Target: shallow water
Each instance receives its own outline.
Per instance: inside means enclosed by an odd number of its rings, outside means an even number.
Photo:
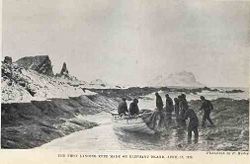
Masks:
[[[104,151],[123,150],[219,150],[227,147],[238,150],[241,149],[242,145],[236,146],[230,143],[225,143],[223,139],[214,141],[213,138],[208,138],[204,134],[206,129],[199,129],[199,140],[197,144],[187,144],[187,131],[183,129],[179,128],[172,128],[168,130],[166,134],[162,135],[150,135],[137,133],[133,133],[124,131],[117,130],[113,128],[112,120],[112,116],[108,113],[103,112],[96,115],[88,116],[84,117],[84,119],[94,122],[98,123],[101,125],[91,129],[80,131],[61,138],[56,139],[48,143],[43,145],[38,148],[47,149],[67,150],[90,151],[99,151],[106,150]],[[142,99],[141,98],[139,104],[140,108],[154,109],[155,102],[154,101],[154,96],[155,95],[151,94]],[[224,94],[227,96],[221,96],[226,98],[233,97],[235,96],[235,99],[245,96],[244,98],[248,99],[248,93],[239,93],[237,97],[236,94]],[[216,98],[222,94],[214,93],[201,93],[209,98],[208,99]],[[187,95],[187,100],[198,99],[199,95]],[[171,93],[170,94],[171,98],[176,96]],[[165,93],[160,92],[161,96]],[[174,93],[177,95],[179,93]],[[209,128],[212,130],[214,128]]]
[[[100,151],[105,150],[109,151],[118,150],[204,150],[211,145],[208,141],[203,138],[202,131],[200,131],[200,138],[198,144],[187,144],[187,134],[186,130],[177,128],[171,129],[164,135],[150,135],[116,130],[113,128],[111,115],[103,112],[95,116],[92,116],[86,119],[99,122],[101,125],[97,127],[90,129],[77,132],[61,138],[56,139],[48,143],[43,145],[38,148],[47,149],[65,150],[86,151]]]
[[[86,119],[94,121],[99,120],[101,124],[100,126],[74,133],[70,135],[57,139],[53,140],[53,141],[42,146],[41,148],[57,149],[70,150],[125,150],[135,149],[140,150],[144,150],[159,149],[164,141],[166,139],[162,140],[159,136],[155,135],[151,135],[139,134],[128,132],[116,130],[113,129],[111,116],[108,114],[102,113],[95,118],[93,117]]]

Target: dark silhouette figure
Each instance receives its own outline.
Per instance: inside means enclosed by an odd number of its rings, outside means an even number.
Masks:
[[[169,96],[168,94],[165,95],[166,99],[166,111],[167,119],[171,120],[172,118],[172,113],[174,109],[173,102],[173,101]]]
[[[130,104],[129,111],[130,115],[136,115],[134,114],[138,115],[139,113],[138,103],[138,99],[134,99],[132,103]]]
[[[193,131],[194,133],[194,142],[197,143],[198,141],[198,135],[199,137],[198,131],[198,127],[199,123],[198,118],[195,112],[193,112],[195,111],[191,109],[187,109],[187,111],[185,113],[185,120],[189,118],[188,131],[188,143],[191,143],[192,133]]]
[[[180,120],[179,116],[180,118],[179,113],[179,99],[178,98],[174,98],[174,103],[175,101],[174,108],[174,112],[176,116],[176,122],[178,126],[179,124],[179,118]]]
[[[118,114],[120,115],[125,114],[123,115],[127,115],[128,110],[127,107],[126,99],[124,98],[122,98],[122,102],[119,103],[118,108]]]
[[[188,103],[186,99],[186,95],[184,94],[183,93],[180,97],[179,107],[180,113],[180,122],[181,126],[186,127],[185,114],[186,110],[187,112],[188,107]]]
[[[162,111],[163,107],[163,102],[161,97],[157,92],[155,93],[156,99],[156,106],[159,111]]]
[[[211,111],[213,110],[213,106],[211,102],[212,101],[206,100],[204,96],[201,96],[200,99],[202,100],[202,104],[200,110],[204,110],[204,114],[202,120],[202,127],[205,127],[206,123],[206,119],[207,120],[210,122],[211,126],[214,126],[214,124],[211,119],[210,116]]]

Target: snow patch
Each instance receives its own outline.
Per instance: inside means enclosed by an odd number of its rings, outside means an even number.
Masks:
[[[23,69],[21,74],[20,75],[26,86],[22,86],[18,83],[14,82],[9,79],[3,79],[2,77],[2,87],[1,85],[2,93],[2,98],[1,96],[2,103],[15,103],[37,101],[43,101],[48,100],[54,98],[60,98],[67,99],[71,97],[78,97],[82,95],[93,95],[97,93],[95,93],[90,91],[82,88],[81,83],[73,82],[73,81],[62,78],[57,77],[53,77],[38,73],[36,71]],[[29,90],[33,92],[34,96],[29,93]]]

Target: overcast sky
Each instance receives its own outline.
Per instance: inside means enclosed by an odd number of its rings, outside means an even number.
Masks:
[[[88,81],[98,78],[114,83],[136,85],[144,84],[151,79],[160,74],[167,74],[184,70],[193,72],[198,81],[209,86],[247,86],[249,74],[250,36],[250,2],[203,1],[164,0],[92,0],[4,0],[3,5],[3,55],[13,56],[14,60],[24,56],[32,56],[38,54],[48,54],[51,58],[55,72],[59,72],[63,62],[65,61],[71,74]]]

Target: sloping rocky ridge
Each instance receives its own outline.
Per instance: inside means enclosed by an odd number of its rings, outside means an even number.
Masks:
[[[27,65],[23,64],[19,65],[18,64],[4,61],[1,67],[2,74],[1,79],[1,90],[2,94],[1,99],[1,103],[21,103],[28,102],[36,100],[37,101],[42,101],[53,98],[62,98],[77,97],[82,95],[86,95],[95,94],[85,90],[83,86],[85,83],[75,78],[68,78],[73,76],[68,75],[67,77],[51,76],[36,71],[31,68],[28,68],[28,66],[33,67],[32,65],[36,65],[36,61],[35,64],[28,63]],[[42,65],[43,69],[48,69],[43,65]],[[48,67],[50,68],[51,66],[49,63]],[[33,58],[36,59],[36,57]]]
[[[12,62],[11,57],[6,56],[1,66],[1,90],[2,94],[1,99],[1,103],[24,103],[34,101],[44,101],[53,98],[62,98],[77,97],[83,95],[91,95],[95,93],[89,91],[88,88],[102,88],[113,87],[111,86],[105,86],[105,87],[98,83],[91,86],[86,82],[78,79],[70,74],[66,65],[66,63],[64,63],[60,74],[53,75],[53,71],[47,71],[52,69],[52,65],[50,60],[48,56],[43,56],[25,57],[20,59],[16,62]]]
[[[31,148],[39,146],[52,140],[56,138],[64,136],[76,131],[91,128],[98,125],[97,123],[84,120],[84,116],[96,114],[103,111],[108,112],[116,108],[118,102],[114,99],[108,99],[102,96],[98,95],[91,95],[89,96],[82,96],[73,98],[65,99],[53,99],[49,101],[33,101],[30,103],[20,103],[2,104],[1,115],[1,126],[2,124],[1,133],[1,148],[11,148],[16,149]]]

